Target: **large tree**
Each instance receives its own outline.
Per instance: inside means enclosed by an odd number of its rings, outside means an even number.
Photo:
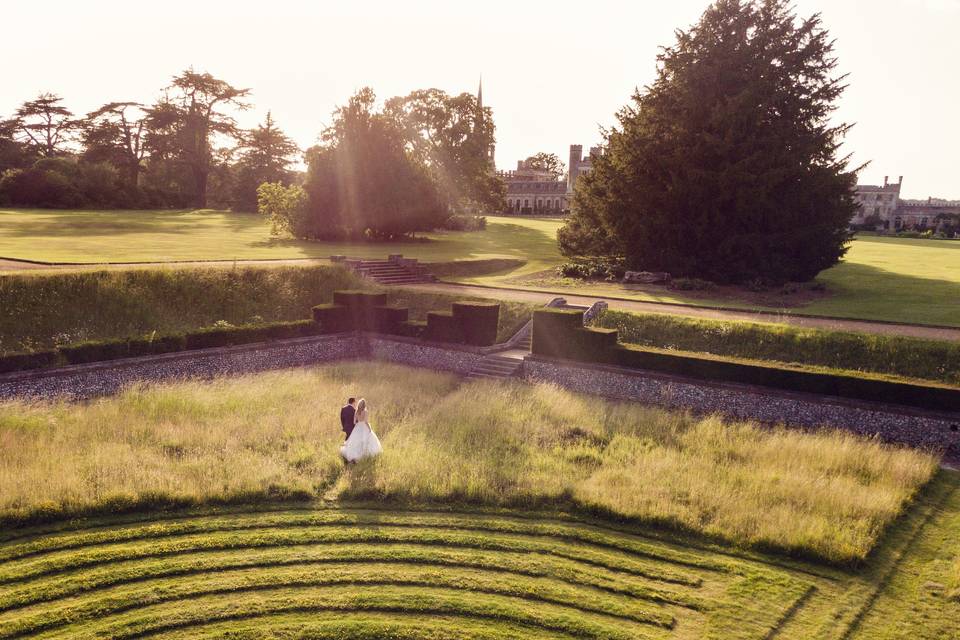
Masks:
[[[237,125],[229,110],[246,110],[250,105],[244,100],[250,93],[250,89],[239,89],[207,73],[199,73],[189,69],[174,78],[165,97],[150,109],[148,117],[149,134],[147,140],[151,152],[156,151],[158,157],[183,163],[192,178],[193,205],[199,208],[207,207],[207,190],[210,173],[216,165],[215,137],[236,138],[239,132]]]
[[[525,162],[530,168],[550,173],[556,179],[561,179],[565,173],[565,167],[559,156],[553,153],[539,152],[534,155],[527,158]]]
[[[140,175],[144,170],[144,161],[146,154],[145,134],[146,112],[142,104],[134,102],[111,102],[88,114],[83,124],[84,159],[96,162],[105,161],[110,162],[121,172],[124,182],[128,188],[136,188],[139,184]]]
[[[43,157],[52,157],[66,153],[66,148],[81,123],[73,117],[73,113],[62,104],[62,98],[52,93],[43,93],[36,98],[22,104],[15,113],[15,121],[22,140]]]
[[[495,141],[495,129],[491,109],[482,105],[475,96],[468,93],[452,96],[439,89],[416,90],[406,96],[392,98],[386,102],[384,112],[403,133],[409,151],[416,160],[430,170],[444,197],[451,207],[458,209],[483,209],[501,211],[504,207],[505,185],[496,175],[489,152]]]
[[[404,135],[392,119],[375,110],[375,94],[365,87],[334,113],[333,123],[322,133],[320,145],[308,151],[308,170],[305,187],[309,197],[308,211],[301,225],[293,231],[298,236],[312,238],[350,238],[395,239],[416,231],[433,229],[446,216],[446,207],[428,170],[407,151]]]
[[[257,188],[264,183],[279,183],[283,185],[289,185],[294,175],[290,168],[295,157],[300,151],[299,147],[277,127],[269,111],[263,124],[244,132],[240,139],[237,182],[234,197],[233,209],[241,211],[257,211]]]
[[[560,233],[560,247],[566,255],[612,255],[623,258],[630,268],[657,270],[723,282],[808,280],[843,257],[848,239],[847,225],[854,212],[855,172],[848,169],[848,158],[837,155],[848,125],[829,122],[844,85],[844,76],[837,76],[833,45],[817,14],[798,21],[787,0],[718,0],[707,9],[698,23],[687,31],[678,31],[676,43],[659,54],[657,79],[616,115],[619,125],[608,131],[604,155],[594,158],[592,172],[578,179],[572,217]]]
[[[0,176],[5,170],[25,168],[37,160],[37,153],[18,139],[21,124],[15,119],[0,120]]]

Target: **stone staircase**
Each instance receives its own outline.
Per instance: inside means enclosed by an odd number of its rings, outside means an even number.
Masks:
[[[504,379],[514,377],[523,365],[523,359],[504,356],[496,354],[489,354],[473,368],[467,376],[468,379]]]
[[[424,267],[418,263],[416,259],[407,259],[397,255],[384,260],[368,260],[350,259],[340,256],[332,256],[332,260],[343,264],[361,276],[370,279],[379,284],[388,285],[415,284],[435,281],[434,277],[426,271]]]

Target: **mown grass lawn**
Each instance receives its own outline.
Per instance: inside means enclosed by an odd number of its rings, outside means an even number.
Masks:
[[[817,277],[828,286],[829,295],[797,307],[784,298],[784,305],[747,303],[742,299],[719,296],[694,296],[661,287],[634,288],[614,283],[580,283],[554,276],[553,269],[563,261],[556,246],[556,232],[562,220],[491,216],[484,232],[440,232],[423,234],[422,242],[390,243],[311,243],[282,238],[270,238],[268,224],[258,215],[211,211],[64,211],[0,209],[0,257],[56,262],[100,263],[113,262],[326,258],[335,254],[372,258],[398,252],[427,262],[482,261],[466,268],[441,267],[444,279],[487,286],[512,287],[684,304],[707,305],[898,322],[960,326],[960,245],[959,241],[864,237],[854,240],[844,262]]]
[[[954,562],[960,553],[960,473],[933,470],[929,457],[842,435],[775,431],[583,397],[543,385],[462,382],[456,377],[372,362],[265,373],[223,380],[140,387],[82,405],[53,402],[0,404],[0,633],[0,637],[126,637],[497,638],[730,639],[793,638],[860,639],[907,637],[925,640],[953,637],[960,604],[954,595]],[[382,458],[346,468],[335,457],[341,437],[335,411],[345,395],[365,395],[374,407],[372,421],[386,446]],[[16,521],[26,515],[52,520],[32,527]],[[95,508],[115,515],[62,518]],[[818,562],[782,555],[789,548]],[[931,473],[935,478],[907,503]]]

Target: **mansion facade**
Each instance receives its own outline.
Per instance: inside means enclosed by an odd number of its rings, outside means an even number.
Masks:
[[[900,176],[897,183],[890,182],[885,176],[883,185],[857,185],[855,192],[855,200],[858,206],[858,210],[851,221],[851,225],[872,225],[876,230],[887,231],[936,229],[941,226],[945,215],[960,215],[960,202],[933,198],[922,200],[900,199],[903,176]]]
[[[531,167],[527,161],[518,161],[517,170],[498,172],[498,176],[503,180],[506,186],[507,213],[519,215],[561,215],[568,212],[576,179],[592,169],[592,158],[601,153],[600,147],[592,147],[588,155],[584,157],[581,145],[571,145],[567,177],[563,180],[559,179],[552,173]]]

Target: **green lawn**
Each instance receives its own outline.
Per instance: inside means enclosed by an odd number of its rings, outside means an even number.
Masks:
[[[785,432],[589,398],[544,385],[463,381],[453,376],[379,363],[356,363],[136,388],[80,405],[54,401],[0,404],[0,618],[0,637],[435,638],[788,639],[955,638],[960,602],[952,596],[954,563],[960,554],[960,473],[931,470],[927,456],[848,436]],[[386,452],[376,460],[345,468],[335,457],[340,438],[335,408],[346,394],[365,394]],[[762,550],[791,542],[800,554],[862,559],[852,564],[805,561]],[[12,524],[26,513],[53,521],[34,527]],[[127,513],[62,519],[90,508]],[[905,502],[931,471],[936,475],[912,500]]]
[[[482,261],[469,268],[442,267],[447,279],[474,284],[621,297],[628,299],[760,309],[790,313],[960,326],[960,241],[864,237],[854,241],[844,263],[822,273],[818,279],[827,285],[830,295],[801,306],[792,306],[788,299],[760,304],[718,295],[696,296],[660,287],[628,287],[615,283],[579,283],[556,277],[551,270],[562,261],[554,239],[561,220],[489,216],[486,232],[442,232],[425,234],[424,241],[392,244],[311,243],[268,237],[268,225],[259,215],[206,211],[122,211],[114,212],[23,210],[0,210],[0,256],[52,262],[102,263],[109,262],[326,258],[335,253],[359,257],[383,257],[390,253],[401,253],[427,262]]]

